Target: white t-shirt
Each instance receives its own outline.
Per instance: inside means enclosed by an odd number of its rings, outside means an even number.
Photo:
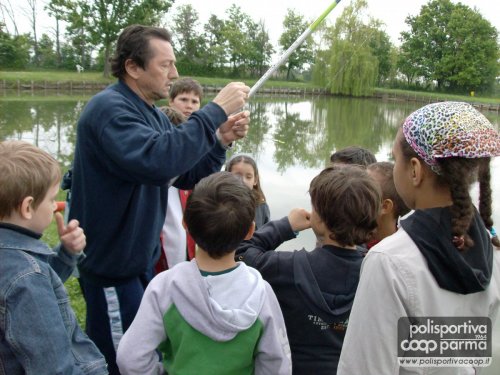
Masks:
[[[170,268],[183,261],[187,260],[187,237],[186,232],[182,225],[183,212],[178,189],[172,186],[168,190],[168,200],[166,214],[166,218],[162,229],[163,243],[163,247],[169,268]]]

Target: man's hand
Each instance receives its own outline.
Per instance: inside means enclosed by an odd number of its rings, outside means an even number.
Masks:
[[[241,82],[231,82],[221,90],[213,100],[213,102],[219,105],[225,112],[228,116],[242,109],[247,101],[250,88]]]
[[[288,216],[289,222],[291,227],[293,231],[300,231],[311,228],[311,223],[310,221],[311,215],[307,210],[296,208],[291,210]]]
[[[221,143],[227,146],[228,145],[236,140],[243,138],[247,135],[249,127],[250,117],[250,111],[242,111],[242,112],[229,116],[227,121],[219,127],[217,131],[217,135]]]
[[[54,214],[57,225],[57,229],[60,240],[65,249],[71,253],[76,255],[82,252],[86,245],[86,238],[82,228],[79,226],[79,222],[74,219],[69,222],[67,226],[64,225],[64,220],[62,215],[58,212]]]

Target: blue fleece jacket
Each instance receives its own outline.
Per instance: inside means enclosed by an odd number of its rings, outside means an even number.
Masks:
[[[86,258],[79,266],[80,273],[93,283],[104,287],[122,284],[150,269],[160,254],[160,232],[166,216],[168,182],[178,176],[173,185],[181,189],[192,189],[199,179],[220,170],[225,160],[225,150],[217,140],[215,133],[218,127],[228,119],[225,113],[216,103],[210,103],[192,115],[182,127],[174,127],[163,113],[157,108],[148,104],[139,97],[123,82],[117,82],[93,97],[84,108],[78,123],[73,175],[71,207],[69,217],[78,219],[87,236]]]

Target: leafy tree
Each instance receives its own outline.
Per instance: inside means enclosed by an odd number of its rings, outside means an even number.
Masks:
[[[70,24],[69,30],[79,31],[80,42],[83,46],[87,40],[94,46],[102,46],[104,53],[104,76],[109,76],[110,70],[109,59],[111,55],[113,45],[122,29],[128,25],[135,23],[153,25],[158,24],[163,14],[167,12],[171,7],[173,0],[100,0],[96,1],[90,0],[66,0],[66,5],[67,20]]]
[[[171,27],[175,38],[177,42],[176,49],[176,54],[177,58],[186,56],[189,57],[194,57],[198,55],[198,50],[199,46],[197,45],[198,39],[198,34],[196,30],[199,20],[198,12],[194,9],[192,5],[189,4],[180,6],[177,13],[173,18],[173,23]]]
[[[23,69],[27,67],[30,58],[29,51],[31,47],[31,41],[29,35],[19,35],[13,36],[4,31],[0,27],[0,68],[17,69]]]
[[[56,50],[57,62],[56,66],[60,66],[62,61],[61,54],[61,35],[60,24],[65,18],[65,5],[64,7],[65,0],[52,0],[44,7],[48,12],[49,16],[54,17],[56,21],[56,25],[54,31],[55,36],[56,40]]]
[[[495,28],[476,11],[460,3],[455,4],[448,0],[432,0],[422,7],[418,15],[406,18],[406,22],[410,27],[410,31],[401,33],[403,58],[411,59],[407,71],[428,81],[436,81],[439,88],[446,88],[463,91],[478,88],[484,88],[493,82],[498,71],[499,48],[497,41],[498,34]]]
[[[499,46],[497,43],[498,34],[495,28],[477,12],[472,10],[463,4],[458,3],[450,18],[449,25],[449,29],[454,30],[453,34],[453,51],[445,56],[442,63],[451,74],[446,78],[452,90],[460,90],[465,89],[466,92],[477,88],[479,89],[486,88],[494,83],[498,71]]]
[[[389,61],[390,69],[388,73],[388,75],[386,79],[387,83],[392,86],[397,83],[398,79],[398,60],[399,56],[398,51],[399,51],[397,47],[393,45],[392,44],[390,49],[389,56]]]
[[[226,12],[229,18],[224,22],[223,34],[226,41],[228,59],[232,67],[232,74],[235,76],[259,74],[269,62],[273,50],[268,33],[263,22],[256,23],[250,16],[242,11],[241,8],[233,4]]]
[[[69,24],[66,29],[66,34],[75,53],[75,64],[69,68],[73,70],[76,64],[89,68],[91,64],[91,54],[94,48],[94,43],[91,35],[87,28],[86,24],[87,20],[83,17],[84,11],[81,4],[73,3],[75,4],[71,4],[71,11],[68,13],[67,20]]]
[[[230,8],[226,12],[228,16],[228,20],[225,22],[224,33],[225,38],[227,41],[229,60],[231,64],[233,72],[233,75],[238,76],[242,73],[240,67],[243,66],[247,56],[247,52],[251,41],[249,37],[247,26],[251,23],[251,19],[249,15],[243,12],[239,6],[232,4]]]
[[[374,23],[370,32],[370,38],[368,44],[370,46],[373,56],[377,57],[378,65],[378,70],[377,85],[379,86],[383,84],[389,77],[391,73],[392,66],[391,57],[391,53],[392,45],[389,37],[387,33],[379,28],[381,25]]]
[[[180,6],[177,13],[174,17],[172,27],[173,35],[176,41],[175,47],[177,60],[179,69],[183,74],[196,74],[196,67],[203,65],[204,53],[205,53],[204,48],[205,43],[202,35],[197,32],[199,17],[197,12],[190,4]]]
[[[357,96],[365,96],[370,95],[378,76],[379,63],[371,48],[367,48],[366,43],[376,33],[380,33],[379,27],[381,23],[371,20],[367,25],[363,21],[364,17],[363,13],[368,3],[364,0],[357,0],[352,4],[346,7],[342,14],[337,20],[335,26],[327,32],[327,42],[329,46],[328,53],[318,53],[319,62],[314,69],[325,69],[314,73],[315,80],[322,77],[323,81],[317,82],[324,85],[334,94]]]
[[[275,50],[270,42],[270,38],[263,21],[258,22],[260,23],[253,23],[248,26],[249,36],[252,41],[250,48],[248,63],[252,75],[262,75],[269,64],[272,55]]]
[[[207,22],[204,26],[204,39],[206,43],[205,64],[210,69],[222,69],[227,59],[227,40],[224,32],[225,28],[225,21],[212,14]]]
[[[81,58],[80,51],[76,48],[70,43],[63,43],[61,46],[61,67],[68,70],[74,70],[76,65],[81,63]]]
[[[398,52],[397,65],[399,71],[406,77],[407,84],[409,87],[414,80],[419,74],[420,70],[416,60],[413,57],[410,48],[406,45],[404,45],[399,48]]]
[[[54,43],[47,34],[43,34],[39,42],[39,65],[44,68],[52,68],[56,67],[57,63],[57,58],[56,54],[54,50]]]
[[[283,24],[284,31],[279,38],[279,44],[282,51],[286,51],[298,38],[307,28],[308,24],[302,15],[297,14],[289,8],[284,19]],[[305,64],[313,63],[313,42],[311,37],[309,37],[290,55],[285,65],[287,73],[285,79],[290,80],[290,74],[293,69],[302,69]]]

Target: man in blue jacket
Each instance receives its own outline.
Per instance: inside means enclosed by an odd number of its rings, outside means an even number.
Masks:
[[[183,127],[174,127],[167,118],[155,105],[156,101],[167,97],[171,82],[178,77],[170,33],[161,28],[132,25],[123,30],[117,41],[116,53],[112,61],[112,72],[118,81],[93,97],[83,111],[78,123],[72,186],[72,201],[69,218],[78,218],[87,235],[86,258],[79,265],[80,281],[87,306],[87,333],[106,357],[111,374],[120,374],[116,365],[116,349],[122,335],[133,321],[146,286],[152,276],[152,268],[160,254],[160,232],[164,221],[168,187],[172,184],[179,189],[192,189],[201,178],[220,170],[225,160],[226,149],[232,142],[245,136],[248,130],[249,113],[245,111],[233,116],[227,116],[243,108],[250,89],[242,83],[231,83],[221,90],[212,102],[193,114]]]

